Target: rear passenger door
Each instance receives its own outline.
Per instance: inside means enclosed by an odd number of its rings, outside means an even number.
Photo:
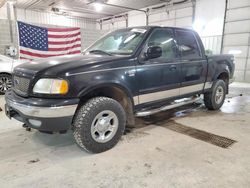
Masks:
[[[180,65],[175,62],[177,57],[176,53],[177,49],[176,43],[174,40],[174,31],[169,28],[156,28],[151,34],[148,38],[141,54],[141,56],[144,56],[146,52],[149,47],[158,46],[162,47],[162,54],[160,57],[152,59],[146,59],[143,57],[139,58],[141,59],[137,66],[137,72],[136,74],[138,82],[139,90],[139,103],[142,104],[158,101],[173,97],[178,97],[179,95],[180,80],[179,75],[180,69]]]
[[[176,29],[175,32],[176,37],[179,51],[180,59],[179,61],[181,65],[181,82],[180,95],[184,95],[189,94],[196,93],[203,90],[204,84],[206,80],[207,65],[207,61],[205,57],[203,57],[197,38],[194,32],[190,30],[186,30]]]

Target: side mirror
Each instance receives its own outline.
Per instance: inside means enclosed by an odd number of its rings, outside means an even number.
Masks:
[[[148,48],[146,54],[146,58],[148,59],[152,59],[157,58],[162,56],[162,48],[159,46],[152,46]]]

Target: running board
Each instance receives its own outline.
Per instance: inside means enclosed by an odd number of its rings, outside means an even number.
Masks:
[[[136,113],[136,117],[142,117],[151,115],[164,111],[175,108],[185,105],[197,102],[202,99],[199,97],[191,97],[193,98],[188,98],[177,100],[175,100],[172,104],[165,106],[163,106],[159,108],[153,109],[146,111],[141,111]]]

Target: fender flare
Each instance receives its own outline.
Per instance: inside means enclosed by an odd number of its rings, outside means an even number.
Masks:
[[[226,73],[228,76],[229,79],[230,74],[228,70],[224,69],[225,70],[220,71],[217,73],[216,74],[213,80],[214,82],[219,76],[220,75],[224,73]]]
[[[228,76],[229,78],[230,76],[230,70],[228,64],[224,61],[223,63],[217,64],[218,70],[217,68],[217,72],[216,70],[212,80],[213,82],[218,78],[220,74],[226,73]]]
[[[123,85],[119,83],[114,82],[110,82],[108,83],[102,83],[95,85],[90,86],[83,89],[79,92],[78,97],[79,98],[83,97],[92,91],[94,91],[96,89],[106,87],[115,87],[121,89],[131,101],[134,107],[134,103],[133,96],[129,89]]]
[[[12,74],[8,72],[0,72],[0,76],[2,74],[6,74],[11,76]]]

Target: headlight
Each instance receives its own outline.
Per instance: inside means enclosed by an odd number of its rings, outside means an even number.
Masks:
[[[66,94],[68,91],[68,82],[66,80],[58,79],[50,79],[45,78],[38,80],[35,85],[33,89],[33,93],[51,94]]]

